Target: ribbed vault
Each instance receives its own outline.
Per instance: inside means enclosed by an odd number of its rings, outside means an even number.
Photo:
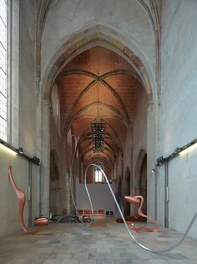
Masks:
[[[55,80],[57,85],[60,98],[61,126],[62,134],[67,135],[70,130],[78,139],[78,148],[80,151],[80,157],[82,162],[87,165],[91,162],[101,162],[111,169],[119,154],[123,152],[123,147],[126,134],[128,133],[132,136],[133,125],[135,120],[137,97],[139,90],[143,89],[140,77],[132,66],[123,58],[112,50],[99,46],[95,46],[82,52],[67,63],[65,63]],[[92,142],[91,124],[94,122],[104,122],[106,126],[103,151],[99,152],[95,152]]]
[[[136,41],[137,35],[131,36],[128,40],[126,35],[113,27],[113,23],[103,23],[102,19],[95,20],[90,19],[89,23],[80,26],[80,30],[74,31],[69,36],[70,29],[67,23],[67,31],[62,30],[60,35],[56,42],[51,31],[53,20],[48,19],[54,6],[54,11],[59,10],[55,0],[45,0],[43,1],[37,0],[38,23],[37,27],[41,29],[37,34],[37,45],[41,44],[45,44],[46,40],[51,40],[54,48],[51,54],[47,54],[50,60],[42,57],[42,61],[39,53],[37,53],[37,57],[36,77],[38,84],[41,78],[41,84],[44,88],[43,95],[44,99],[51,100],[51,92],[54,86],[58,88],[58,92],[60,100],[60,136],[63,141],[71,132],[78,140],[79,165],[87,165],[91,162],[95,162],[99,161],[106,165],[112,171],[116,166],[117,159],[121,160],[122,154],[125,150],[125,144],[132,142],[128,147],[132,147],[133,131],[142,128],[145,136],[146,132],[140,122],[146,123],[145,118],[141,112],[141,117],[143,121],[139,120],[140,112],[139,105],[145,114],[147,102],[151,102],[153,97],[152,90],[153,83],[157,90],[156,92],[159,99],[160,87],[159,83],[160,67],[159,47],[160,39],[160,14],[161,0],[136,0],[134,4],[135,8],[140,12],[140,17],[145,21],[149,21],[151,35],[155,41],[148,41],[149,45],[153,44],[155,48],[150,47],[146,49],[153,51],[153,59],[152,64],[148,64],[146,54]],[[92,137],[91,124],[95,122],[104,122],[106,126],[104,140],[103,152],[95,152],[92,142]],[[151,67],[155,65],[156,72],[155,76],[152,75]],[[62,14],[62,21],[66,21],[67,17]],[[107,2],[103,1],[101,5],[108,6]],[[128,2],[130,9],[133,3]],[[43,74],[40,74],[40,69],[43,69]],[[123,166],[119,165],[119,170]],[[68,3],[62,6],[66,7]],[[144,22],[139,20],[133,21]],[[72,29],[72,22],[70,26]],[[136,126],[136,119],[138,123]]]

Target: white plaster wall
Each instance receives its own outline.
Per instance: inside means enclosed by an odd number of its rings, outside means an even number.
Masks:
[[[34,14],[35,7],[33,1],[20,1],[19,10],[19,98],[20,102],[19,107],[19,143],[29,155],[36,155],[36,117],[37,93],[35,85],[34,71],[35,53],[35,12]]]
[[[39,144],[37,131],[39,131],[38,126],[38,116],[42,114],[40,110],[39,114],[37,110],[38,108],[38,91],[36,90],[35,79],[35,28],[36,22],[35,5],[35,1],[20,1],[19,8],[19,75],[19,98],[20,102],[19,107],[19,147],[23,147],[24,152],[31,157],[36,156],[42,160],[41,154],[37,148]],[[32,215],[33,219],[39,216],[40,206],[40,181],[41,173],[40,168],[36,165],[32,165]]]
[[[35,89],[34,70],[35,40],[35,11],[34,1],[14,1],[13,6],[13,22],[11,44],[13,51],[10,55],[11,63],[11,79],[10,83],[11,87],[10,100],[11,116],[9,116],[11,126],[10,129],[11,134],[9,139],[16,148],[23,147],[24,152],[31,157],[36,154],[36,143],[37,139],[36,132],[36,111],[37,103],[36,99],[37,93]],[[0,207],[1,215],[0,236],[6,235],[21,230],[18,205],[18,200],[8,178],[8,165],[12,165],[14,178],[18,186],[27,194],[28,189],[29,171],[29,161],[18,155],[14,157],[0,149],[0,177],[1,181],[0,186]],[[39,215],[39,208],[40,204],[39,195],[39,167],[32,164],[32,220]],[[25,212],[24,216],[26,225],[28,226],[28,200],[25,206]]]
[[[175,0],[167,0],[163,2],[162,27],[162,46],[161,53],[162,69],[161,90],[160,125],[160,149],[158,155],[168,156],[176,149],[174,148],[183,146],[192,140],[196,138],[197,124],[197,117],[196,119],[197,107],[196,101],[197,95],[197,77],[196,73],[197,61],[197,22],[196,18],[197,6],[197,1]],[[197,194],[196,190],[197,182],[197,150],[183,157],[178,157],[169,162],[169,183],[170,191],[169,214],[169,226],[181,232],[185,231],[189,221],[196,210]],[[197,222],[190,233],[190,236],[197,237]],[[158,207],[163,211],[163,203]],[[164,185],[160,185],[161,190]]]
[[[27,193],[28,179],[28,170],[29,172],[28,163],[23,159],[21,159],[16,156],[11,155],[0,147],[0,176],[1,180],[0,189],[0,205],[1,215],[0,236],[2,236],[13,233],[22,229],[21,228],[19,214],[18,200],[14,190],[9,180],[8,175],[8,165],[11,165],[12,167],[13,176],[17,185],[24,191]],[[28,207],[26,203],[24,214],[24,220],[28,225]]]
[[[138,55],[146,66],[153,69],[155,64],[155,54],[154,45],[155,41],[151,23],[145,10],[139,3],[137,0],[132,1],[128,0],[121,1],[117,0],[81,0],[63,1],[61,0],[54,3],[49,12],[46,19],[42,42],[42,59],[41,63],[42,67],[42,76],[43,76],[54,55],[63,44],[67,41],[71,44],[70,40],[74,35],[84,31],[83,37],[87,34],[89,29],[97,25],[102,25],[111,30],[110,34],[121,42],[123,41],[124,45],[128,45],[132,51]]]
[[[90,195],[91,201],[93,206],[93,210],[104,209],[106,213],[106,211],[111,211],[115,212],[115,203],[111,193],[107,184],[87,184],[88,191]],[[76,198],[77,208],[80,209],[91,209],[90,203],[88,197],[84,184],[77,184],[76,187]],[[111,187],[113,191],[114,189],[114,184],[112,183]]]
[[[29,202],[29,188],[28,190],[29,182],[29,161],[18,155],[14,156],[5,150],[0,147],[0,177],[1,181],[0,186],[0,206],[1,214],[0,237],[6,235],[14,233],[18,231],[23,232],[20,221],[19,212],[19,206],[18,199],[8,177],[8,166],[11,165],[13,177],[17,185],[21,190],[25,192],[26,196],[26,201],[24,209],[24,220],[27,228],[29,224]],[[39,194],[39,166],[32,164],[32,218],[31,225],[33,225],[33,220],[39,216],[40,199]]]

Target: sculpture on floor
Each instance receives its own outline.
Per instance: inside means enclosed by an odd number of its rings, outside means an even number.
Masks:
[[[138,205],[137,216],[138,214],[141,218],[142,217],[146,218],[155,225],[155,228],[149,228],[144,226],[138,227],[135,226],[133,222],[128,222],[130,225],[131,229],[137,232],[142,231],[154,232],[159,230],[159,225],[155,219],[156,218],[152,218],[144,214],[141,209],[144,202],[144,200],[143,196],[137,195],[139,196],[126,196],[124,197],[126,201],[132,204]]]
[[[36,229],[32,229],[32,230],[26,227],[24,220],[24,208],[26,200],[26,196],[24,192],[17,186],[14,180],[12,173],[12,166],[8,166],[8,175],[15,192],[19,201],[19,210],[20,222],[25,233],[28,234],[36,234],[39,230],[40,232],[40,228]],[[48,225],[48,218],[44,217],[41,217],[34,220],[34,224],[37,226],[41,226]]]
[[[91,165],[92,166],[100,169],[105,179],[111,193],[116,205],[124,224],[127,231],[132,240],[136,242],[140,247],[147,251],[158,254],[165,253],[171,250],[176,248],[177,246],[181,244],[188,234],[194,222],[197,218],[197,212],[195,213],[188,226],[185,232],[179,240],[172,245],[168,247],[160,249],[157,249],[149,248],[144,245],[140,242],[138,240],[132,233],[128,226],[128,225],[124,217],[120,207],[113,191],[106,175],[104,171],[96,164],[89,164],[86,169],[84,177],[85,187],[92,211],[93,211],[92,201],[87,186],[86,180],[87,176],[87,172]],[[140,213],[147,218],[149,217],[148,216],[142,213],[141,208],[143,203],[143,199],[140,198],[143,196],[126,196],[126,198],[130,203],[139,204],[138,213]],[[158,229],[160,225],[156,224],[156,229]],[[154,222],[154,218],[148,218],[150,219]],[[155,223],[157,223],[156,221],[155,219]]]

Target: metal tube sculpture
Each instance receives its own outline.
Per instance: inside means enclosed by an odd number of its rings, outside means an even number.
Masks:
[[[13,187],[19,201],[19,211],[20,221],[23,231],[27,234],[36,234],[39,230],[40,232],[40,228],[32,230],[26,227],[24,220],[24,208],[26,200],[26,196],[25,194],[16,184],[12,174],[12,166],[8,166],[8,175],[11,183]],[[48,218],[44,217],[42,217],[35,220],[34,219],[34,224],[38,226],[43,226],[48,224]]]
[[[143,196],[137,195],[139,196],[126,196],[124,197],[127,202],[134,204],[139,206],[137,212],[138,215],[148,219],[150,221],[154,224],[155,224],[155,228],[148,228],[144,226],[138,227],[135,226],[133,222],[127,221],[128,224],[129,222],[131,229],[132,229],[137,232],[144,230],[145,231],[151,232],[158,231],[159,229],[159,225],[155,219],[156,218],[152,218],[144,214],[141,209],[142,209],[142,207],[144,200]]]
[[[124,223],[126,229],[128,233],[132,240],[136,242],[141,248],[147,251],[158,254],[165,253],[175,248],[183,242],[197,217],[197,212],[195,213],[188,226],[185,232],[182,236],[181,239],[170,246],[165,248],[159,249],[155,249],[149,248],[144,245],[138,241],[136,237],[131,233],[131,231],[128,226],[121,210],[117,200],[113,191],[111,187],[107,177],[103,170],[96,164],[89,164],[86,169],[84,177],[85,188],[87,193],[88,198],[90,203],[91,209],[93,212],[93,207],[91,199],[87,186],[86,180],[87,176],[87,172],[90,167],[91,166],[95,167],[101,170],[102,173],[105,178],[107,184],[114,200],[118,210],[121,216]]]

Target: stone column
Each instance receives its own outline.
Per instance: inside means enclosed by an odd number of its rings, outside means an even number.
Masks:
[[[149,101],[147,107],[147,214],[151,216],[151,217],[155,217],[155,208],[156,200],[155,202],[156,197],[155,192],[155,177],[153,173],[152,175],[152,170],[155,166],[155,146],[156,142],[155,135],[155,122],[154,105],[152,101]]]
[[[49,101],[44,101],[42,104],[42,123],[41,144],[41,148],[42,146],[41,153],[41,213],[44,217],[49,215],[49,199],[50,169],[50,105]]]

